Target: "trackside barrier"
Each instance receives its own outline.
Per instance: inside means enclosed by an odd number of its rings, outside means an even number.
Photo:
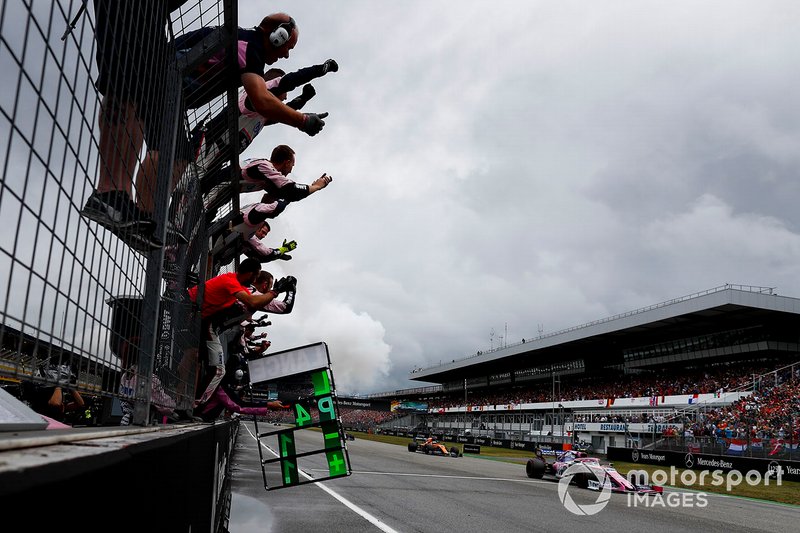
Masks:
[[[697,436],[686,437],[678,435],[670,436],[660,435],[655,446],[658,449],[674,451],[694,451],[705,454],[762,458],[763,459],[776,459],[795,460],[800,457],[799,446],[794,428],[790,427],[786,438],[750,438],[729,438],[705,436],[701,437]]]
[[[454,442],[462,444],[489,446],[534,452],[538,447],[546,455],[572,448],[571,444],[544,443],[506,439],[497,439],[486,437],[460,436],[434,432],[425,432],[394,430],[382,430],[380,434],[392,436],[407,437],[412,439],[431,436],[441,441]],[[354,428],[346,427],[348,431]]]
[[[236,420],[209,425],[163,426],[156,428],[102,428],[90,435],[84,430],[68,433],[43,431],[32,437],[30,431],[18,439],[27,441],[12,448],[13,438],[7,438],[0,453],[0,503],[6,517],[13,515],[40,530],[63,530],[135,532],[154,531],[225,532],[230,515],[232,459],[239,426]],[[32,443],[37,437],[42,442]]]
[[[633,448],[607,447],[607,457],[609,461],[619,461],[668,467],[685,468],[696,470],[720,470],[725,472],[734,470],[744,473],[750,471],[756,471],[763,474],[781,469],[781,479],[789,481],[800,481],[800,461],[727,456],[670,451],[666,450],[644,450]]]

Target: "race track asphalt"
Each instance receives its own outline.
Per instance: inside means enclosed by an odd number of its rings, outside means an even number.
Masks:
[[[572,533],[584,531],[709,532],[797,531],[800,526],[800,507],[771,503],[708,493],[706,506],[653,506],[654,498],[649,499],[650,507],[630,507],[627,495],[613,494],[604,509],[591,516],[579,516],[566,511],[559,498],[556,482],[527,479],[524,466],[474,457],[440,457],[408,452],[404,447],[359,439],[347,442],[353,473],[350,477],[266,492],[252,422],[244,422],[241,427],[233,459],[232,501],[229,526],[230,533],[270,532],[293,533],[325,533],[374,531],[397,532],[550,532],[567,531]],[[599,493],[572,487],[566,493],[579,505],[596,503]],[[324,477],[328,469],[317,456],[300,464],[309,476]],[[682,492],[669,496],[670,490],[666,488],[662,503],[672,499],[696,504],[700,501],[695,493]],[[320,438],[318,432],[298,431],[298,443],[316,443]],[[274,456],[265,449],[264,458]],[[273,487],[274,480],[268,477],[268,484]]]

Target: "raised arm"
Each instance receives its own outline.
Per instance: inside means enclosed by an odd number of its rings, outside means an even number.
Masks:
[[[279,100],[276,96],[266,89],[263,78],[257,74],[246,72],[241,77],[243,86],[255,111],[268,120],[286,124],[297,128],[311,136],[316,135],[325,124],[323,119],[327,117],[327,113],[315,114],[303,114],[291,108]]]
[[[263,78],[253,73],[248,72],[241,75],[243,86],[254,109],[256,111],[265,118],[301,129],[305,121],[305,115],[290,108],[283,103],[273,94],[267,90]]]
[[[253,295],[246,291],[242,291],[235,293],[235,297],[240,301],[246,304],[251,309],[261,309],[267,305],[279,295],[275,290],[270,290],[263,294],[257,295]]]
[[[271,90],[274,94],[278,95],[289,92],[315,79],[324,75],[329,72],[338,72],[338,65],[335,60],[330,59],[321,64],[302,68],[298,70],[282,76],[277,86]]]

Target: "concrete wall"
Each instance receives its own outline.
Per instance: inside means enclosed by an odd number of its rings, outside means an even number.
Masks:
[[[5,523],[16,522],[34,530],[127,531],[213,532],[229,507],[229,462],[238,429],[236,422],[222,422],[211,425],[199,424],[122,429],[112,428],[57,430],[0,434],[0,515]]]

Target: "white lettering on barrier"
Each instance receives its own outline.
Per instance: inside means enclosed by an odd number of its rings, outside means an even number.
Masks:
[[[698,457],[697,459],[697,463],[699,466],[720,468],[733,469],[733,463],[731,462],[720,459],[709,459]]]
[[[640,460],[642,459],[651,461],[662,462],[666,462],[666,456],[664,455],[656,454],[648,452],[639,452],[639,456]]]

